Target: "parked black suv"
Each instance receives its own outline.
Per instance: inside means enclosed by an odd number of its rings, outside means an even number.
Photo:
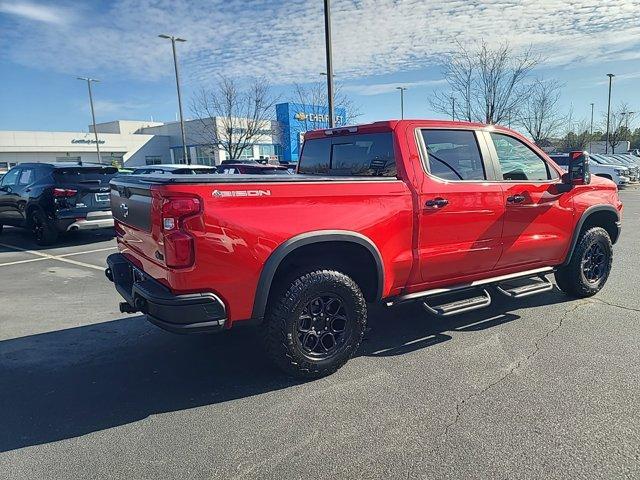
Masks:
[[[38,245],[49,245],[55,242],[61,232],[108,227],[113,227],[113,220],[110,209],[110,195],[109,182],[119,171],[114,167],[97,164],[81,164],[66,162],[58,163],[21,163],[9,170],[0,181],[0,233],[4,224],[31,229]]]

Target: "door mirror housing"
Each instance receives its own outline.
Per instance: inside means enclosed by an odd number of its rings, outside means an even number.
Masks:
[[[565,173],[562,177],[563,183],[571,186],[578,185],[586,185],[590,183],[591,177],[589,166],[589,156],[587,152],[583,151],[571,151],[569,155],[568,173]]]

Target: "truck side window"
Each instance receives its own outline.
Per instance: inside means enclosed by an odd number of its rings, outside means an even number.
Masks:
[[[557,172],[549,168],[546,162],[527,146],[519,140],[513,137],[507,135],[491,132],[491,136],[497,153],[498,159],[502,172],[503,179],[509,181],[546,181],[555,178],[559,178]]]
[[[427,151],[428,170],[433,175],[442,179],[458,181],[463,180],[486,180],[486,174],[474,131],[469,130],[444,130],[434,129],[421,131]]]

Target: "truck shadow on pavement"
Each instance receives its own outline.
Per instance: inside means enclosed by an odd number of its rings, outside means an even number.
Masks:
[[[256,334],[248,328],[210,336],[177,336],[161,331],[138,316],[2,341],[0,347],[0,452],[72,438],[141,420],[151,415],[219,403],[287,388],[304,382],[285,377],[266,362]],[[556,291],[518,302],[500,301],[484,311],[474,312],[447,320],[430,318],[417,304],[401,306],[388,311],[375,307],[371,311],[370,329],[359,351],[358,356],[398,355],[447,341],[452,338],[446,331],[471,332],[497,326],[521,318],[506,310],[565,302],[568,298]]]

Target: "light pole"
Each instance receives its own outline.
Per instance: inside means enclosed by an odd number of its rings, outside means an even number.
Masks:
[[[401,87],[400,86],[396,87],[400,92],[400,97],[401,115],[401,119],[404,119],[404,91],[408,90],[407,89],[406,87]]]
[[[326,53],[326,67],[327,87],[329,123],[329,128],[334,128],[335,124],[334,105],[333,69],[332,64],[331,26],[330,9],[330,0],[324,0],[325,37]]]
[[[594,112],[594,103],[590,103],[591,109],[591,115],[590,128],[589,147],[589,153],[591,153],[592,149],[593,130]]]
[[[455,97],[450,97],[450,98],[452,102],[452,121],[455,121]]]
[[[191,165],[191,160],[188,155],[187,152],[186,140],[184,122],[181,95],[177,57],[175,42],[186,42],[186,40],[181,38],[175,37],[171,35],[161,34],[158,37],[171,40],[175,73],[180,120],[183,155],[184,162]]]
[[[606,137],[605,154],[608,154],[608,149],[610,137],[610,116],[611,96],[612,84],[612,80],[615,75],[611,73],[606,74],[609,78],[608,99],[607,118]]]
[[[86,81],[87,82],[90,104],[92,119],[93,128],[95,139],[97,155],[98,159],[98,163],[101,163],[101,156],[99,146],[98,136],[96,128],[96,124],[94,108],[92,93],[91,82],[99,82],[99,80],[86,77],[77,77],[78,80]]]

